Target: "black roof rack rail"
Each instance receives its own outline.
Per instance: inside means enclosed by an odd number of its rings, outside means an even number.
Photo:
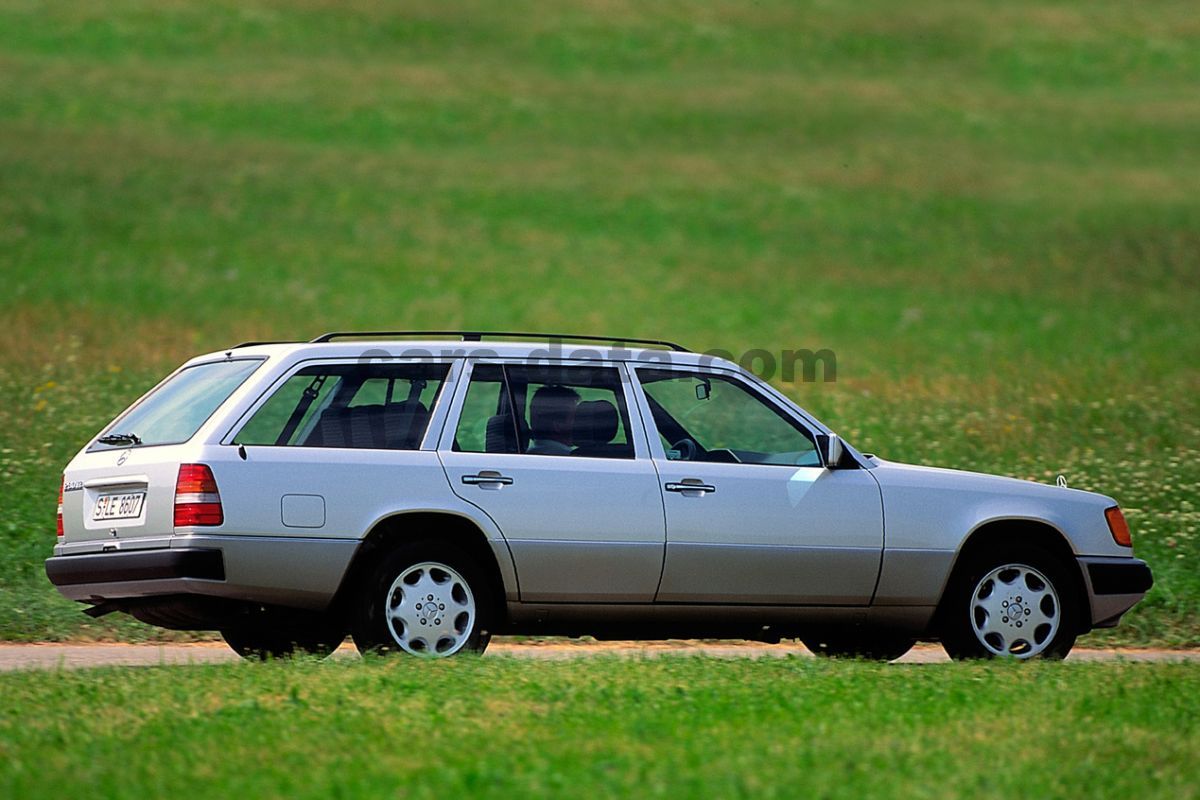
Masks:
[[[296,340],[272,340],[254,341],[253,340],[239,343],[228,349],[237,349],[256,346],[280,344],[293,344],[300,343]]]
[[[464,341],[481,341],[486,338],[495,339],[528,339],[552,341],[557,340],[568,340],[584,342],[603,342],[611,344],[635,344],[668,349],[678,352],[692,352],[686,348],[674,342],[662,340],[585,335],[518,332],[447,330],[436,330],[432,331],[338,331],[326,333],[311,340],[311,343],[322,343],[344,338],[378,338],[382,339],[420,337],[457,337]]]

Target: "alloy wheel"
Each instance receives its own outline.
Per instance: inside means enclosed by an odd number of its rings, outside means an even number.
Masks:
[[[993,655],[1027,659],[1038,655],[1047,649],[1053,641],[1062,621],[1062,611],[1059,596],[1053,585],[1042,572],[1023,564],[1009,563],[995,568],[981,578],[970,597],[970,621],[976,637],[982,646]]]
[[[466,646],[476,623],[477,613],[475,598],[466,580],[453,568],[439,562],[421,562],[408,567],[397,577],[388,590],[384,606],[388,630],[396,644],[408,653],[421,656],[450,656]]]

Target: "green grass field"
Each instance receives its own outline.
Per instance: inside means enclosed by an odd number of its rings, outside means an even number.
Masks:
[[[253,337],[309,337],[327,329],[457,327],[560,330],[676,338],[698,349],[834,349],[838,381],[783,388],[862,449],[891,458],[1050,480],[1056,475],[1118,497],[1159,583],[1119,630],[1083,641],[1200,645],[1200,369],[1200,20],[1193,3],[670,3],[587,0],[557,4],[301,2],[104,2],[80,4],[0,1],[0,311],[6,323],[0,362],[0,637],[17,640],[158,635],[131,622],[87,620],[49,588],[39,565],[52,546],[54,501],[62,465],[103,423],[185,356]]]
[[[652,660],[588,659],[559,662],[467,658],[446,662],[305,662],[0,675],[0,794],[6,797],[448,797],[885,797],[1194,798],[1200,783],[1200,669],[1184,664],[970,664],[890,666],[805,659],[721,660],[698,657],[666,657]]]

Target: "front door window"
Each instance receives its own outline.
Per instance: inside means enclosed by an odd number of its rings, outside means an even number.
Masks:
[[[820,466],[820,459],[812,436],[761,395],[735,379],[716,374],[642,368],[636,372],[644,390],[668,460],[725,463],[743,463],[794,466]]]

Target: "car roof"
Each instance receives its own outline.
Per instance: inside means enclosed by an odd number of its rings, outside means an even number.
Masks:
[[[216,358],[245,357],[264,357],[277,358],[304,355],[315,358],[475,358],[528,359],[535,362],[566,360],[634,361],[671,365],[699,365],[741,371],[734,363],[715,355],[628,343],[585,343],[557,340],[511,342],[501,341],[465,341],[453,339],[393,339],[365,340],[355,339],[326,342],[283,342],[249,343],[195,357],[189,363],[198,363]]]

